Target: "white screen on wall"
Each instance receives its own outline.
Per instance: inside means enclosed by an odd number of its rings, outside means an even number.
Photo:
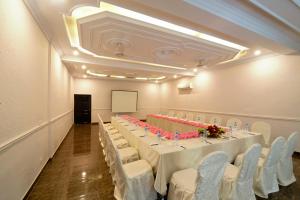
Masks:
[[[138,92],[136,91],[126,91],[116,90],[112,90],[112,112],[115,113],[124,113],[137,112],[137,108]]]

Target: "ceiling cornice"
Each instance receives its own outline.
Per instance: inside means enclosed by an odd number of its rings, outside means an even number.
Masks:
[[[282,31],[274,26],[269,22],[265,21],[265,19],[261,18],[250,13],[243,7],[239,8],[237,6],[233,6],[234,2],[219,0],[214,1],[198,0],[183,0],[192,5],[222,18],[251,31],[268,38],[273,41],[289,47],[290,48],[300,52],[300,45],[299,36],[291,32],[287,33]]]

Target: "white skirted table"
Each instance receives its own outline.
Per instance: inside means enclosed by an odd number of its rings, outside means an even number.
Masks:
[[[169,182],[172,174],[176,171],[192,167],[196,169],[198,164],[204,156],[212,152],[220,150],[226,152],[229,158],[229,161],[233,161],[238,154],[246,151],[252,144],[257,143],[263,144],[263,139],[262,135],[258,133],[238,132],[233,133],[231,137],[226,139],[218,138],[219,139],[210,138],[206,141],[199,138],[180,140],[177,143],[172,140],[166,140],[157,138],[155,134],[145,130],[130,123],[126,120],[118,117],[112,117],[112,124],[122,134],[132,147],[135,147],[138,151],[141,159],[147,160],[152,167],[155,174],[155,180],[154,187],[157,192],[165,196],[167,189],[167,185]]]

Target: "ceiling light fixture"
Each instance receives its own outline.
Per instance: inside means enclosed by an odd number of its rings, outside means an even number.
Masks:
[[[81,69],[85,70],[87,68],[86,65],[82,65],[81,68]]]
[[[153,78],[149,78],[149,80],[161,80],[167,77],[164,76],[160,76],[162,77]]]
[[[83,75],[83,78],[87,78],[87,75]]]
[[[110,75],[110,77],[115,78],[123,79],[127,77],[126,76],[112,75]]]
[[[261,54],[261,50],[256,50],[254,53],[255,56],[257,56]]]
[[[155,83],[159,83],[158,79],[157,81],[156,79]]]
[[[193,72],[197,72],[198,70],[199,69],[195,68],[194,67]]]
[[[137,77],[134,79],[141,80],[148,80],[148,78],[144,77]]]
[[[106,77],[109,75],[103,74],[92,72],[89,70],[88,69],[86,73],[90,75],[101,77]]]
[[[175,75],[172,77],[176,79],[177,77],[177,75]]]

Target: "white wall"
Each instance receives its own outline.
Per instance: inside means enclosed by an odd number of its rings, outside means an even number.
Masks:
[[[92,94],[92,122],[97,122],[97,112],[103,117],[104,121],[110,121],[111,114],[111,90],[138,90],[138,112],[132,114],[141,119],[145,119],[146,115],[150,113],[158,113],[160,109],[160,99],[159,84],[134,81],[114,80],[84,79],[75,79],[74,90],[75,94]]]
[[[73,79],[70,75],[67,69],[63,64],[60,59],[59,55],[52,46],[51,51],[51,60],[49,76],[50,77],[49,86],[49,116],[51,124],[50,129],[51,133],[50,134],[50,156],[52,157],[55,152],[68,132],[73,123],[73,94],[74,92]]]
[[[286,137],[293,131],[300,131],[300,111],[299,107],[300,97],[300,65],[300,56],[282,56],[275,56],[259,59],[255,61],[237,65],[222,67],[204,71],[196,77],[191,79],[185,78],[175,81],[164,83],[161,86],[161,104],[162,110],[175,109],[180,110],[206,112],[208,116],[207,119],[212,115],[221,115],[224,119],[223,124],[230,117],[237,116],[245,122],[251,123],[257,120],[262,120],[271,123],[272,127],[272,138],[282,135]],[[180,91],[176,88],[177,84],[187,81],[192,81],[194,88],[190,91]],[[297,150],[300,151],[300,144]]]
[[[49,43],[21,0],[10,0],[8,1],[0,1],[0,25],[1,29],[0,40],[0,89],[1,93],[0,100],[0,199],[18,200],[23,198],[50,157],[59,145],[69,129],[73,122],[72,105],[72,95],[73,91],[72,79],[62,64],[54,49],[50,47]]]

